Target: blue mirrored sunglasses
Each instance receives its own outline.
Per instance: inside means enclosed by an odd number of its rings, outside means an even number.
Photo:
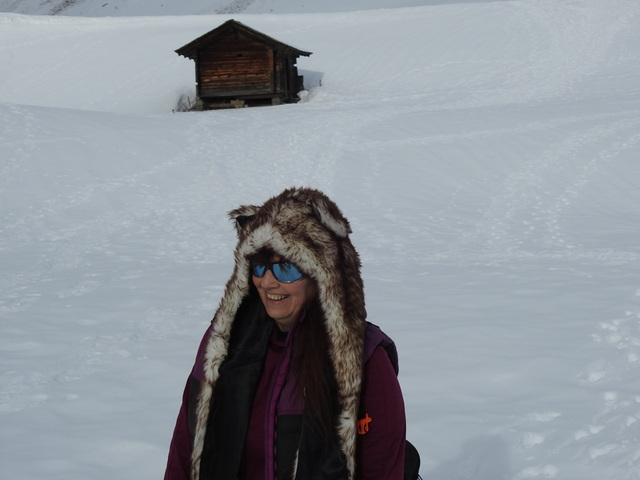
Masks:
[[[277,281],[284,283],[292,283],[302,279],[304,275],[294,264],[286,262],[275,262],[277,263],[261,264],[251,264],[251,272],[253,276],[261,278],[265,275],[267,270],[270,270]]]

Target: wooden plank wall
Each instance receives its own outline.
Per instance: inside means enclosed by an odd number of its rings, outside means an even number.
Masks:
[[[231,35],[199,52],[199,66],[198,78],[200,97],[208,97],[227,96],[237,94],[266,94],[274,92],[275,87],[274,76],[274,52],[264,44],[249,39],[239,35]]]

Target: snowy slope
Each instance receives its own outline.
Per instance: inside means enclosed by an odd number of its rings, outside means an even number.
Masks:
[[[367,10],[299,13],[294,1],[277,3],[287,13],[262,11],[230,15],[174,15],[202,13],[194,0],[185,12],[141,11],[117,18],[0,14],[0,435],[2,475],[12,479],[160,478],[182,389],[199,340],[216,307],[232,266],[233,232],[225,213],[240,204],[261,202],[286,187],[303,184],[320,188],[337,200],[354,227],[354,241],[363,258],[369,316],[398,342],[410,437],[423,453],[422,476],[431,480],[565,479],[569,480],[640,479],[640,189],[640,4],[635,0],[536,0],[454,3]],[[230,17],[314,54],[298,61],[309,88],[300,104],[275,107],[196,113],[172,113],[182,95],[193,96],[193,64],[173,51]],[[90,9],[107,2],[84,1],[75,6]]]

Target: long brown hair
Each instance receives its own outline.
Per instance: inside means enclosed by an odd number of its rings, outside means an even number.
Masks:
[[[305,420],[327,446],[330,442],[334,425],[333,410],[333,393],[335,389],[335,382],[329,357],[329,342],[323,312],[317,297],[307,309],[304,319],[297,327],[294,341],[293,364],[296,368],[298,393],[305,398]]]

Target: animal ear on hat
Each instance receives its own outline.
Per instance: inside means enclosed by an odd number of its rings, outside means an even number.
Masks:
[[[260,207],[251,205],[247,206],[242,206],[230,212],[229,211],[229,216],[234,222],[235,227],[238,234],[239,234],[243,231],[249,226],[256,215],[260,208]]]
[[[322,224],[340,238],[346,238],[352,232],[348,221],[343,215],[339,208],[332,201],[325,197],[316,197],[311,202],[314,213]]]

